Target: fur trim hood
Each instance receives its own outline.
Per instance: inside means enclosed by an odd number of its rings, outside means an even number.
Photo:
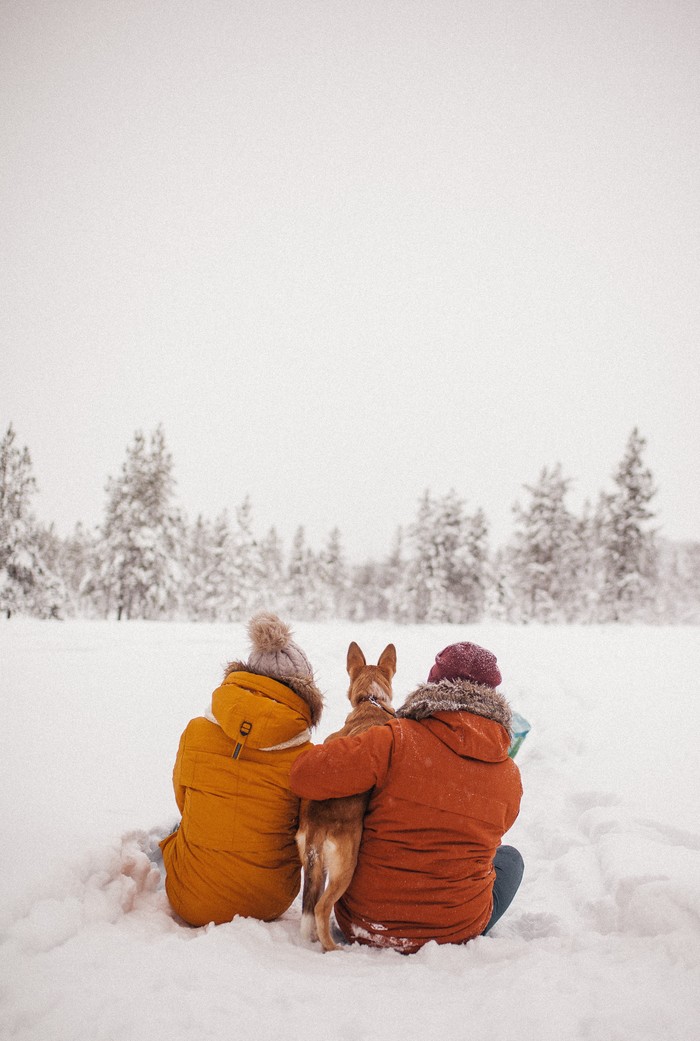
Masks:
[[[512,712],[504,696],[498,691],[490,687],[474,683],[468,680],[458,679],[454,680],[443,680],[435,684],[426,683],[419,686],[406,700],[403,706],[397,710],[397,717],[422,721],[438,712],[454,712],[465,711],[491,720],[502,725],[507,731],[510,739],[512,735]]]
[[[302,675],[288,675],[283,678],[273,677],[279,682],[288,687],[296,694],[309,706],[312,726],[316,726],[320,720],[324,703],[323,695],[312,679]],[[233,661],[226,666],[224,678],[235,672],[246,672],[261,676],[268,676],[265,672],[251,666],[249,662]]]

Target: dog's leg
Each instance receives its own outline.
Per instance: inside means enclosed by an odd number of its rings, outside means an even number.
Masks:
[[[318,938],[315,915],[315,910],[324,888],[325,882],[325,871],[322,850],[314,842],[304,843],[302,854],[302,860],[304,871],[302,898],[302,908],[301,931],[302,938],[310,942],[315,942]]]
[[[335,839],[328,839],[324,842],[323,853],[328,875],[328,883],[315,908],[316,931],[325,952],[338,949],[330,934],[330,918],[334,905],[347,889],[350,884],[356,865],[361,833],[361,826],[356,834],[347,834]]]

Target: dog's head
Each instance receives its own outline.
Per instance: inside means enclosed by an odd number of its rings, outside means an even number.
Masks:
[[[376,665],[368,665],[364,654],[357,643],[351,642],[348,649],[347,660],[347,671],[350,678],[348,697],[353,707],[372,696],[382,704],[389,705],[392,699],[392,682],[396,669],[396,650],[394,644],[389,644],[381,654]]]

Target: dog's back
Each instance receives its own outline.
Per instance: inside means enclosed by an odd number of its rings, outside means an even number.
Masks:
[[[362,833],[363,821],[370,794],[366,792],[348,797],[316,801],[302,800],[297,841],[304,871],[302,903],[302,934],[309,940],[319,939],[325,951],[337,948],[330,934],[330,917],[333,906],[346,890],[354,872]],[[394,714],[391,708],[392,690],[391,682],[396,669],[396,652],[392,643],[383,651],[376,666],[368,665],[360,647],[353,641],[348,649],[347,670],[350,677],[348,696],[353,707],[341,729],[327,737],[324,744],[341,737],[357,735],[373,726],[383,724]]]

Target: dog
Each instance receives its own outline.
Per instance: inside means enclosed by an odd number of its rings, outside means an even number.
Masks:
[[[347,889],[354,873],[363,827],[363,821],[370,795],[370,791],[356,795],[319,801],[301,800],[298,832],[296,838],[304,873],[301,932],[304,939],[312,941],[319,939],[325,952],[338,949],[330,935],[330,916],[334,905]],[[395,715],[392,705],[392,680],[396,670],[396,648],[390,643],[381,654],[376,665],[368,665],[364,655],[357,643],[351,642],[347,655],[347,670],[350,680],[348,695],[352,708],[342,728],[325,739],[324,744],[339,738],[356,735],[374,726],[383,724]]]

